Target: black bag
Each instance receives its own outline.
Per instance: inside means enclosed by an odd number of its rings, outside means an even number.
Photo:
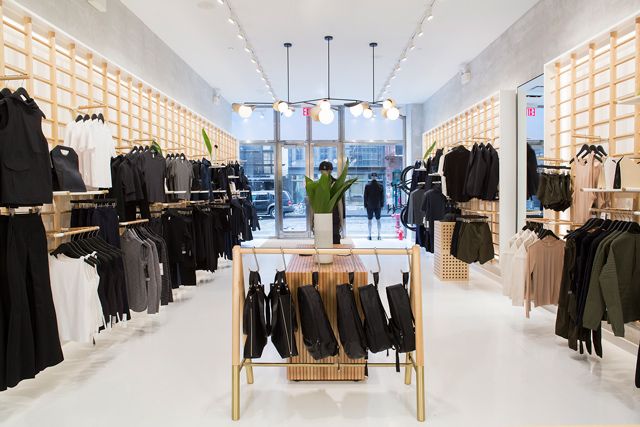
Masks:
[[[282,358],[294,357],[298,355],[298,351],[295,338],[295,333],[298,329],[298,325],[295,306],[290,291],[286,282],[285,271],[278,271],[271,286],[268,298],[270,302],[271,310],[271,340]]]
[[[77,153],[72,148],[60,145],[58,145],[51,150],[50,154],[52,167],[53,190],[56,191],[86,192],[86,187],[79,170],[79,162]]]
[[[349,283],[336,286],[337,319],[340,342],[347,356],[352,359],[359,359],[367,357],[367,347],[365,334],[353,291],[353,287],[354,273],[349,273]]]
[[[319,360],[328,357],[338,355],[338,344],[325,310],[321,296],[317,289],[318,273],[313,271],[313,285],[307,285],[298,288],[297,293],[300,315],[300,320],[304,344],[308,351],[315,360]]]
[[[379,272],[373,273],[374,283],[358,288],[359,295],[362,309],[365,317],[364,326],[367,344],[371,352],[376,353],[392,348],[393,344],[392,337],[389,327],[386,313],[383,306],[378,293],[378,288]]]
[[[268,324],[265,316],[266,311],[264,287],[261,283],[259,272],[251,271],[249,275],[249,289],[245,300],[243,312],[243,332],[247,337],[244,348],[244,357],[249,359],[261,357],[263,350],[267,343],[268,329]]]
[[[410,299],[406,288],[409,276],[409,272],[403,272],[403,283],[387,287],[386,290],[390,311],[391,318],[389,320],[389,324],[394,340],[394,347],[398,353],[405,353],[414,351],[416,348],[414,319],[411,307]]]

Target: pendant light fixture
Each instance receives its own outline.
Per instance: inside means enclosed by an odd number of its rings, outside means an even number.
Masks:
[[[397,120],[400,116],[400,112],[394,100],[388,98],[381,101],[376,101],[375,96],[375,48],[379,45],[375,42],[368,43],[372,50],[372,97],[370,102],[357,99],[331,98],[331,43],[334,38],[330,34],[324,37],[327,44],[327,96],[323,98],[291,102],[290,97],[290,57],[289,50],[293,43],[283,43],[286,49],[287,71],[287,100],[277,100],[273,103],[255,102],[240,104],[233,104],[233,110],[242,117],[248,117],[257,105],[271,105],[273,109],[288,118],[294,114],[293,105],[301,105],[310,107],[309,115],[313,121],[318,121],[323,124],[331,124],[336,119],[332,101],[341,101],[354,117],[361,116],[366,119],[370,119],[374,117],[373,107],[382,108],[382,116],[389,120]]]

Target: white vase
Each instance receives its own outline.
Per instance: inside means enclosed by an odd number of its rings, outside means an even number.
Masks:
[[[314,232],[315,246],[318,248],[333,248],[333,213],[316,214],[314,216]],[[328,264],[333,262],[333,255],[328,255],[319,255],[319,263],[324,264]]]

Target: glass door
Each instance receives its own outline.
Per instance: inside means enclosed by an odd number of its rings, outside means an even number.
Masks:
[[[279,237],[308,237],[309,233],[307,214],[307,200],[305,186],[305,176],[308,172],[308,143],[280,143],[279,158],[280,179],[278,181],[276,208]]]

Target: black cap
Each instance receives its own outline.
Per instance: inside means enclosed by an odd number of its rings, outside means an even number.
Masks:
[[[331,162],[327,161],[322,161],[319,166],[319,170],[322,171],[331,171],[333,170],[333,166]]]

